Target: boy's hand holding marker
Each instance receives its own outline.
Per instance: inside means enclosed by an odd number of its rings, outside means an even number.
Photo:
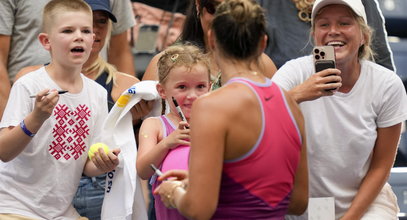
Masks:
[[[35,98],[35,104],[34,108],[32,112],[33,116],[42,124],[44,121],[50,117],[54,108],[58,102],[59,100],[59,95],[56,94],[56,90],[52,90],[47,89],[40,91],[37,95],[31,96],[29,97],[31,98]]]
[[[69,92],[66,90],[60,90],[59,89],[58,94],[63,94]],[[52,92],[54,91],[52,91],[47,93],[43,96],[46,96],[50,94]],[[30,98],[34,98],[38,95],[31,95]]]

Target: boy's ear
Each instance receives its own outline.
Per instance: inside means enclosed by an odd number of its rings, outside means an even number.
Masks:
[[[163,87],[159,82],[156,86],[156,88],[158,92],[158,93],[162,99],[166,99],[166,97],[165,92]]]
[[[40,33],[38,37],[39,40],[42,45],[45,49],[49,51],[51,49],[50,42],[49,37],[48,39],[48,34],[46,33]]]

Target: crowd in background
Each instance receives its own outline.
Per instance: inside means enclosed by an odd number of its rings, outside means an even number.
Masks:
[[[401,80],[397,75],[379,2],[375,0],[223,0],[83,0],[75,0],[68,4],[60,0],[41,0],[37,1],[5,0],[0,3],[0,178],[0,197],[4,203],[0,207],[0,218],[21,219],[41,218],[100,219],[106,183],[106,173],[114,170],[119,163],[120,149],[113,146],[106,155],[100,149],[93,158],[87,158],[87,148],[99,140],[101,123],[127,88],[146,80],[157,80],[157,92],[169,109],[163,115],[143,120],[153,107],[153,101],[141,101],[131,109],[132,122],[138,145],[137,172],[143,180],[148,219],[221,218],[228,217],[306,219],[308,197],[335,197],[335,219],[395,219],[399,211],[396,198],[387,179],[394,162],[403,122],[407,119],[406,93]],[[312,50],[317,45],[335,46],[336,67],[315,72]],[[38,193],[32,191],[53,178],[60,178],[59,186],[51,185]],[[167,172],[159,178],[150,168],[150,163]],[[38,178],[45,163],[50,164],[45,178]],[[273,144],[287,148],[267,150]],[[185,113],[186,118],[179,117],[178,106]],[[240,195],[245,199],[239,202],[232,195]],[[94,33],[93,46],[89,45],[91,33]],[[59,93],[54,90],[68,90],[68,94]],[[281,170],[275,174],[270,171],[277,167]],[[250,173],[251,167],[256,167],[257,173]],[[214,121],[204,126],[209,117]],[[165,177],[175,180],[161,182]],[[277,191],[264,189],[278,187]],[[12,197],[21,194],[15,202]],[[8,189],[15,184],[15,191]]]

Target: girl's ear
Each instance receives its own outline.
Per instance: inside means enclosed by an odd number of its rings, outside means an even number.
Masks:
[[[165,89],[163,87],[159,82],[156,86],[156,88],[158,92],[158,93],[162,99],[166,99]]]
[[[49,38],[47,33],[40,33],[38,37],[39,40],[41,44],[46,50],[50,51],[51,47]]]

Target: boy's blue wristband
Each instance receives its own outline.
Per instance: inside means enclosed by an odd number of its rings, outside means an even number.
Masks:
[[[24,133],[29,136],[32,137],[36,136],[35,135],[35,133],[33,133],[27,129],[26,124],[25,126],[24,120],[20,122],[20,126]]]

